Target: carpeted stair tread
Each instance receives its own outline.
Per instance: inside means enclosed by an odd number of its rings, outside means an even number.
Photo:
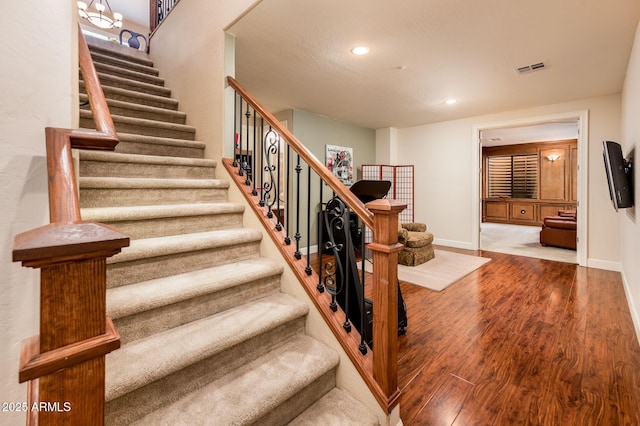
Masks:
[[[195,139],[195,127],[186,125],[145,119],[143,118],[135,118],[111,114],[112,118],[118,133],[123,131],[143,134],[150,136],[169,137],[167,138],[176,137],[184,139]],[[95,123],[93,120],[93,115],[90,110],[80,109],[80,115],[81,127],[95,129]]]
[[[218,214],[239,213],[244,212],[244,205],[239,203],[225,202],[217,203],[183,204],[172,205],[140,206],[104,207],[85,208],[81,209],[81,215],[83,220],[99,222],[115,222],[129,220],[146,220],[159,218],[176,217],[194,216]]]
[[[282,274],[283,268],[278,262],[263,258],[244,260],[232,263],[172,276],[137,283],[107,290],[107,315],[115,319],[190,299],[234,287],[244,283]]]
[[[165,425],[188,424],[232,425],[259,424],[263,418],[278,407],[293,398],[304,389],[336,367],[339,360],[337,353],[319,342],[306,336],[299,336],[263,356],[214,382],[186,396],[172,404],[150,414],[134,424],[139,425]]]
[[[164,86],[165,83],[163,78],[132,70],[113,65],[96,62],[94,65],[97,72],[123,78],[160,86]]]
[[[360,426],[375,426],[379,425],[379,421],[368,408],[354,398],[347,392],[338,388],[334,388],[301,414],[288,424],[288,426],[333,426],[337,425]]]
[[[91,55],[95,65],[99,63],[106,64],[132,70],[138,72],[147,74],[157,76],[159,75],[159,71],[151,66],[145,65],[130,61],[121,59],[116,57],[95,51],[91,51]]]
[[[112,99],[139,104],[174,110],[178,110],[178,100],[173,98],[145,93],[125,88],[110,86],[106,84],[102,84],[103,91],[107,99]],[[83,80],[80,80],[79,84],[80,92],[82,93],[86,93],[86,88]]]
[[[171,138],[143,135],[125,132],[121,133],[119,131],[118,136],[120,142],[128,142],[159,145],[176,146],[183,146],[198,149],[204,149],[206,145],[204,142],[184,139]],[[116,147],[116,153],[117,151],[117,145]]]
[[[133,342],[124,346],[108,355],[106,373],[106,400],[110,401],[132,391],[239,344],[246,340],[307,314],[308,305],[282,293],[277,293],[200,320],[194,321],[183,325]]]
[[[172,109],[157,107],[130,102],[112,99],[107,99],[107,104],[111,113],[115,115],[122,115],[126,114],[127,117],[136,118],[143,118],[151,120],[170,122],[180,124],[186,124],[186,113]],[[79,96],[80,103],[84,103],[88,102],[88,95],[81,93]],[[85,105],[84,109],[89,109],[89,105]]]
[[[119,44],[89,36],[85,36],[90,52],[94,53],[94,52],[119,58],[119,59],[151,67],[153,67],[153,61],[149,58],[147,54],[139,50],[132,49],[127,46],[119,45]]]
[[[107,86],[118,87],[158,96],[171,97],[171,90],[165,87],[138,81],[131,79],[98,72],[97,73],[98,77],[102,84]]]
[[[78,179],[80,188],[118,189],[139,188],[155,189],[160,188],[177,188],[181,189],[194,188],[207,188],[228,189],[229,185],[229,181],[218,179],[174,179],[130,178],[92,177],[81,177]]]
[[[212,231],[168,236],[134,240],[130,242],[130,246],[125,248],[118,254],[106,260],[108,264],[115,264],[123,262],[128,262],[153,257],[166,256],[189,252],[220,248],[235,245],[244,245],[251,243],[259,242],[262,238],[262,233],[253,229],[242,228],[238,229],[218,230]]]
[[[217,167],[217,161],[212,159],[194,158],[166,157],[147,155],[118,153],[108,151],[86,150],[79,150],[79,157],[81,161],[95,161],[129,163],[138,163],[162,165],[174,165],[198,167]]]

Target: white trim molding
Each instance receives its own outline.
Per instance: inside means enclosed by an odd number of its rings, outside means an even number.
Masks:
[[[577,120],[579,132],[578,139],[578,201],[577,214],[578,218],[577,229],[577,261],[580,266],[590,266],[587,259],[588,237],[588,150],[589,146],[588,135],[588,125],[589,115],[588,110],[576,111],[497,122],[482,123],[473,125],[471,142],[472,146],[472,209],[476,213],[472,215],[472,249],[480,249],[480,226],[482,214],[481,191],[481,150],[480,131],[489,129],[524,126],[549,122],[573,119]]]

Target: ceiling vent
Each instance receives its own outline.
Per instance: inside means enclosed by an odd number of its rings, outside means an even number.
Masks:
[[[539,62],[537,63],[520,67],[516,68],[515,72],[520,75],[542,70],[546,69],[547,65],[543,62]]]

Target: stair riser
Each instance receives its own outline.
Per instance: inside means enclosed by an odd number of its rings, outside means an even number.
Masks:
[[[128,69],[106,64],[100,63],[94,63],[96,71],[101,73],[118,77],[125,78],[159,86],[164,87],[164,80],[158,77],[143,73],[141,73]]]
[[[228,246],[224,246],[192,252],[179,253],[171,255],[152,257],[125,262],[110,263],[107,267],[107,287],[112,288],[133,283],[194,271],[247,259],[254,259],[259,257],[259,251],[260,243],[258,241]]]
[[[184,125],[186,122],[186,116],[181,114],[173,114],[169,112],[174,110],[167,110],[167,112],[159,111],[148,111],[132,108],[128,108],[125,106],[118,106],[108,103],[109,110],[112,115],[119,115],[134,118],[138,118]],[[89,110],[89,105],[81,106],[82,109]]]
[[[170,89],[155,85],[139,83],[133,80],[129,80],[125,78],[111,78],[114,76],[100,73],[99,78],[102,85],[130,90],[142,93],[165,97],[170,97],[171,93]]]
[[[190,178],[195,179],[211,179],[215,178],[215,167],[209,167],[187,166],[165,165],[138,163],[119,163],[100,161],[94,161],[82,160],[80,163],[80,176],[87,177],[101,177],[105,176],[114,177],[151,178],[184,179]]]
[[[143,105],[167,109],[178,111],[178,103],[173,98],[153,96],[144,96],[136,92],[124,92],[108,86],[103,86],[103,91],[106,98]],[[86,94],[86,90],[83,82],[81,80],[80,85],[80,93]]]
[[[278,292],[280,284],[279,276],[275,276],[247,283],[175,304],[114,320],[114,324],[120,333],[122,345],[139,339],[212,315]]]
[[[91,53],[96,53],[133,63],[143,65],[149,67],[153,67],[153,62],[143,52],[126,49],[127,55],[117,49],[114,50],[109,44],[110,42],[99,40],[92,40],[88,42],[88,46]]]
[[[106,424],[120,425],[130,424],[137,419],[169,404],[184,395],[202,387],[237,369],[244,364],[251,362],[297,335],[304,333],[304,318],[299,318],[244,342],[215,356],[186,368],[180,371],[107,403],[105,409]],[[203,419],[214,422],[214,418]]]
[[[176,204],[205,203],[213,202],[227,201],[227,189],[219,188],[134,188],[127,189],[112,188],[81,188],[80,200],[81,208],[96,207],[113,207],[130,206]]]
[[[102,223],[112,226],[132,239],[150,238],[190,233],[194,233],[215,230],[239,228],[242,227],[242,213],[230,213],[228,214],[218,214],[194,216],[187,216],[176,218],[160,218],[145,220],[119,221],[99,221]]]
[[[157,69],[134,63],[109,56],[98,54],[92,52],[92,58],[95,65],[102,64],[110,65],[115,66],[133,71],[150,75],[154,76],[158,76],[159,72]]]
[[[260,417],[259,422],[261,426],[277,426],[287,424],[309,407],[318,399],[327,393],[336,386],[335,374],[336,375],[335,369],[332,369],[303,389],[295,394],[294,396],[277,407],[266,415]]]
[[[184,129],[175,129],[152,126],[153,122],[141,124],[118,121],[117,117],[114,117],[114,124],[118,133],[127,133],[158,137],[182,139],[187,140],[195,140],[195,132],[192,128]],[[92,118],[81,117],[80,122],[80,128],[95,129],[95,124]]]
[[[189,158],[204,158],[204,148],[196,148],[181,146],[158,144],[123,141],[121,140],[117,146],[115,152],[133,154],[180,157]]]

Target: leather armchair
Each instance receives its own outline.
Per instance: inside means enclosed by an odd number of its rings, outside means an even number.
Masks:
[[[543,225],[540,234],[540,244],[547,246],[552,246],[576,250],[577,245],[576,241],[577,231],[576,233],[577,223],[577,219],[574,211],[562,210],[558,212],[558,216],[551,216],[543,218]]]

